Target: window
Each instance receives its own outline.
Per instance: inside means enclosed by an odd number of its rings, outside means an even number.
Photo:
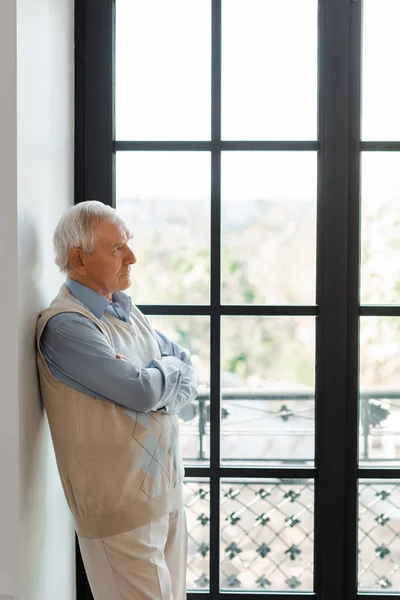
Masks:
[[[182,447],[186,465],[185,498],[189,529],[188,598],[247,598],[260,592],[272,598],[314,597],[327,600],[385,597],[389,592],[399,592],[400,506],[399,448],[400,444],[400,332],[399,213],[400,122],[397,109],[400,91],[396,74],[400,0],[84,0],[76,8],[76,202],[94,198],[117,207],[133,228],[138,259],[131,291],[135,302],[157,327],[190,349],[202,384],[197,402],[181,416]],[[78,553],[78,600],[91,599]]]

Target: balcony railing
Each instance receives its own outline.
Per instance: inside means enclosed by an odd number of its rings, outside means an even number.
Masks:
[[[233,437],[237,440],[245,436],[268,439],[274,436],[288,440],[295,438],[308,437],[312,448],[314,433],[314,390],[290,391],[268,391],[257,389],[234,389],[223,389],[221,399],[222,415],[221,439],[223,444],[224,438]],[[400,390],[379,391],[365,390],[360,393],[360,461],[365,462],[392,463],[400,458],[397,454],[400,450]],[[198,442],[196,455],[185,456],[190,463],[207,461],[208,456],[206,440],[210,433],[210,423],[209,412],[210,401],[209,390],[200,393],[194,405],[184,410],[181,431],[183,438],[197,438]],[[309,456],[299,456],[277,457],[272,453],[268,456],[247,456],[224,457],[224,461],[239,461],[245,464],[249,462],[256,463],[261,461],[271,463],[306,463],[313,460],[312,449]],[[235,422],[230,423],[230,410],[244,401],[246,411],[257,410],[257,419],[248,418],[250,425],[246,427],[246,418],[235,426]],[[383,440],[385,440],[384,448],[380,449]],[[248,403],[255,404],[253,409]],[[254,428],[255,420],[259,421]],[[309,425],[305,429],[302,424]],[[237,450],[241,447],[239,442]]]
[[[233,470],[232,478],[222,480],[220,490],[221,530],[221,589],[257,591],[311,591],[313,587],[314,486],[311,480],[267,480],[235,479]],[[222,394],[221,450],[229,437],[235,442],[229,447],[237,454],[223,457],[223,461],[235,461],[243,465],[260,461],[275,463],[312,463],[314,431],[314,394],[312,390],[292,391],[268,391],[256,389],[225,389]],[[358,576],[360,591],[400,592],[400,485],[398,481],[363,481],[359,485]],[[361,465],[376,463],[384,467],[400,460],[400,391],[363,390],[360,396],[360,435],[359,452]],[[188,589],[205,590],[209,587],[209,556],[210,494],[209,483],[206,476],[200,480],[187,479],[185,485],[185,499],[189,534]],[[205,464],[209,457],[210,411],[209,391],[204,391],[193,406],[184,413],[181,428],[184,447],[192,448],[186,463]],[[254,438],[274,440],[269,447],[280,449],[284,438],[290,456],[245,456],[249,446],[254,449]],[[296,456],[297,449],[302,442],[305,450],[310,450],[310,455]],[[235,418],[235,408],[239,406],[249,418]],[[251,436],[252,444],[246,444],[246,436]]]
[[[312,481],[283,481],[237,480],[233,479],[221,481],[220,496],[221,531],[220,554],[221,588],[228,589],[259,591],[312,591],[313,584],[314,485]],[[400,592],[400,485],[398,481],[362,481],[359,487],[358,572],[359,589],[363,591]],[[206,590],[209,586],[210,492],[208,480],[199,481],[187,480],[185,484],[185,501],[189,535],[187,580],[189,589]]]

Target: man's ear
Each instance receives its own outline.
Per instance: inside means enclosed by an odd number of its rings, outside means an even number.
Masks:
[[[79,248],[71,248],[69,255],[69,264],[71,269],[77,273],[81,275],[85,275],[87,271],[86,268],[86,264],[85,255],[83,251]]]

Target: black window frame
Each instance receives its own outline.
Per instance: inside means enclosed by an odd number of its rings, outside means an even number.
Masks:
[[[260,596],[275,599],[314,597],[318,600],[354,600],[365,597],[374,600],[392,598],[394,594],[357,592],[357,500],[359,479],[399,479],[399,469],[359,468],[358,463],[358,339],[359,315],[400,315],[400,306],[359,306],[360,188],[360,157],[362,151],[383,150],[400,150],[400,142],[360,142],[360,92],[362,0],[319,0],[319,88],[318,141],[221,141],[221,0],[210,0],[212,7],[212,83],[211,140],[199,142],[146,142],[114,141],[114,46],[115,0],[83,0],[75,2],[75,203],[94,198],[112,206],[115,198],[115,153],[126,150],[206,150],[211,152],[211,300],[209,306],[144,305],[139,307],[146,314],[208,315],[211,320],[211,466],[186,468],[187,477],[210,477],[211,490],[218,490],[221,477],[282,478],[315,479],[315,506],[314,593],[221,592],[219,588],[219,493],[211,493],[210,591],[188,593],[188,599],[199,598],[249,599]],[[220,295],[220,230],[221,224],[220,163],[222,150],[273,150],[318,151],[317,248],[317,305],[299,306],[223,306]],[[220,318],[224,315],[312,315],[317,318],[315,468],[289,467],[238,468],[220,466]],[[77,545],[77,600],[88,600],[92,598]]]

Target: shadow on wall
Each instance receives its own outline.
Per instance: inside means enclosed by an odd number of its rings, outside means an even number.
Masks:
[[[37,233],[34,224],[24,218],[19,228],[19,237],[24,242],[19,244],[18,275],[19,299],[19,323],[18,332],[19,368],[20,422],[21,455],[20,474],[28,492],[32,488],[31,481],[35,482],[34,466],[38,452],[41,452],[40,444],[42,437],[44,411],[39,392],[39,382],[36,367],[36,352],[35,343],[36,323],[38,315],[43,306],[43,300],[38,289],[39,255],[39,246]],[[23,497],[23,502],[29,498]]]
[[[48,563],[49,553],[55,550],[51,541],[57,527],[58,496],[61,486],[59,481],[49,429],[40,395],[36,361],[36,350],[35,343],[37,318],[46,301],[41,292],[41,275],[45,270],[46,257],[41,257],[43,244],[39,239],[35,225],[29,218],[22,217],[19,226],[19,325],[18,331],[19,343],[19,390],[20,424],[20,485],[21,536],[22,570],[24,582],[22,598],[32,600],[51,596],[44,592],[48,589],[50,576]]]
[[[21,553],[22,571],[26,584],[21,587],[29,587],[29,593],[35,598],[39,590],[32,590],[32,582],[39,587],[40,574],[43,566],[41,557],[45,532],[41,531],[42,525],[41,519],[37,518],[44,500],[46,481],[44,465],[46,461],[46,440],[44,410],[40,397],[35,352],[35,333],[37,316],[42,306],[42,299],[39,292],[37,281],[39,266],[39,252],[38,237],[33,224],[24,218],[19,226],[19,310],[18,344],[19,352],[20,458],[20,475]],[[25,571],[30,568],[31,556],[36,556],[34,568],[38,571],[34,577]]]
[[[22,479],[29,492],[31,480],[35,482],[33,468],[37,454],[41,452],[40,445],[42,437],[41,433],[43,428],[44,410],[40,397],[37,371],[36,366],[35,341],[36,323],[38,315],[43,306],[43,300],[38,289],[39,253],[38,236],[33,223],[24,219],[19,229],[19,235],[23,242],[19,247],[19,328],[18,332],[19,352],[19,381],[21,458],[20,471]],[[28,499],[24,496],[23,501]]]

